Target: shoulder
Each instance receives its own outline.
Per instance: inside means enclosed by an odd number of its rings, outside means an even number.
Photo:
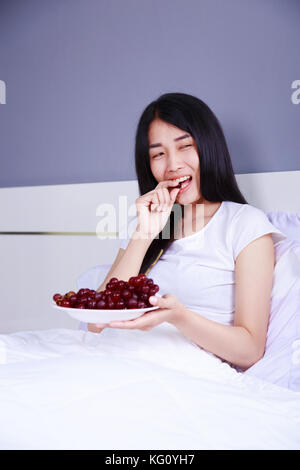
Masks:
[[[231,216],[232,222],[237,221],[246,220],[248,221],[260,219],[264,220],[268,220],[268,218],[264,211],[252,205],[248,204],[244,204],[238,203],[231,201],[226,201],[226,205],[227,211]]]
[[[228,202],[230,203],[225,205],[228,206],[228,215],[230,215],[230,219],[228,233],[230,243],[232,247],[234,259],[235,260],[241,251],[250,243],[259,238],[269,234],[269,238],[275,243],[286,238],[286,236],[270,222],[267,215],[263,210],[249,204],[239,204],[232,202]]]

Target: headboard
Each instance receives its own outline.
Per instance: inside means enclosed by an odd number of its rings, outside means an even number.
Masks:
[[[76,279],[91,267],[102,264],[112,264],[119,247],[118,230],[124,223],[124,216],[134,216],[135,200],[139,196],[137,180],[111,182],[26,187],[0,188],[0,203],[1,217],[0,228],[1,246],[0,250],[1,262],[1,324],[0,333],[53,328],[78,328],[78,322],[70,318],[66,314],[51,307],[52,295],[57,292],[64,293],[70,290],[77,290]],[[300,212],[299,188],[300,184],[300,171],[242,174],[236,176],[239,187],[249,203],[265,211]],[[101,235],[99,231],[99,223],[103,218],[103,204],[110,204],[110,208],[115,208],[116,216],[116,226],[106,228]]]

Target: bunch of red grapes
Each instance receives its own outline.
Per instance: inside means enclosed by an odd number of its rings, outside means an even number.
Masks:
[[[94,290],[86,288],[80,289],[77,293],[70,291],[64,295],[56,293],[53,298],[57,305],[63,307],[83,309],[140,309],[154,306],[149,301],[149,297],[155,295],[159,290],[159,286],[154,283],[153,279],[149,278],[144,274],[139,274],[138,276],[130,277],[129,281],[118,280],[116,277],[110,279],[106,286],[106,290],[98,292]]]

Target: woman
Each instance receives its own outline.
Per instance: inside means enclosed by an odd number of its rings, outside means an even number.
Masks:
[[[241,370],[247,369],[263,357],[265,349],[275,262],[274,245],[286,237],[271,224],[263,211],[248,204],[238,188],[224,134],[216,116],[204,102],[193,96],[181,93],[168,93],[149,104],[141,116],[136,133],[135,162],[139,188],[141,196],[136,201],[137,210],[136,227],[130,238],[122,242],[118,255],[103,283],[97,291],[104,290],[107,282],[113,277],[124,280],[148,271],[160,254],[159,261],[151,268],[151,277],[160,287],[160,292],[167,292],[161,297],[149,297],[150,304],[160,307],[134,320],[97,325],[89,324],[88,329],[92,332],[101,332],[104,327],[130,329],[150,330],[164,322],[173,325],[184,335],[202,348]],[[170,236],[163,236],[167,226]]]

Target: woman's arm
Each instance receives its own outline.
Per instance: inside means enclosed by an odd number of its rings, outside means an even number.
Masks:
[[[118,280],[128,281],[130,277],[139,275],[138,274],[141,266],[146,253],[149,247],[153,240],[143,238],[136,232],[133,233],[126,249],[127,250],[120,249],[116,259],[105,279],[101,285],[97,290],[99,292],[103,289],[108,281],[113,277],[120,279]]]
[[[270,309],[270,298],[272,289],[275,258],[273,241],[270,233],[255,240],[245,247],[237,257],[235,273],[236,282],[235,303],[235,317],[233,326],[223,325],[205,318],[185,308],[175,317],[168,321],[178,328],[182,333],[204,349],[229,362],[246,370],[264,356]]]
[[[119,249],[117,256],[113,264],[101,285],[97,290],[97,293],[105,289],[106,284],[113,276],[121,280],[128,281],[131,276],[136,276],[138,273],[142,264],[144,257],[152,241],[151,239],[146,239],[144,238],[136,232],[134,232],[127,246],[126,250]],[[96,333],[99,333],[105,328],[88,322],[88,331]]]

